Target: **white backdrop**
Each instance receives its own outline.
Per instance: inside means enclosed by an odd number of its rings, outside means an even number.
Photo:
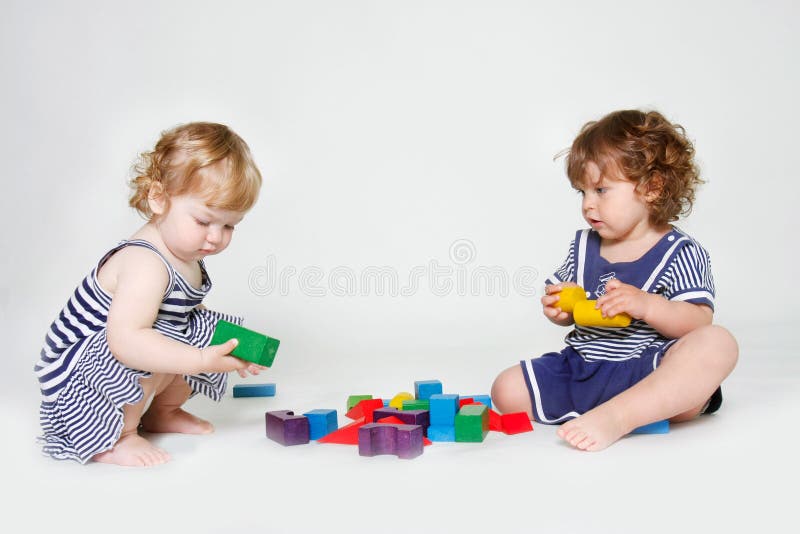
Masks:
[[[791,206],[799,194],[794,152],[798,114],[798,8],[795,2],[702,2],[356,1],[271,2],[3,2],[0,41],[2,132],[3,217],[0,303],[5,353],[1,395],[26,394],[34,418],[37,388],[31,371],[46,329],[76,284],[106,249],[142,224],[127,204],[126,178],[138,152],[151,148],[162,130],[183,122],[203,120],[227,123],[247,140],[265,177],[262,197],[240,226],[228,251],[207,261],[215,284],[208,305],[247,317],[247,324],[284,341],[274,372],[279,381],[305,380],[324,388],[325,366],[353,365],[352,392],[375,383],[393,366],[405,382],[444,375],[435,362],[470,349],[474,380],[463,387],[486,392],[495,373],[522,357],[557,348],[564,333],[542,318],[538,301],[544,277],[556,267],[581,220],[576,199],[554,154],[567,147],[583,123],[619,108],[655,108],[686,128],[696,147],[706,185],[699,192],[694,213],[680,224],[711,251],[718,289],[717,321],[736,330],[754,322],[774,323],[790,316],[793,298],[785,283],[796,273],[794,243],[786,239],[797,226]],[[536,295],[513,286],[514,275],[523,276]],[[498,285],[485,285],[488,272]]]

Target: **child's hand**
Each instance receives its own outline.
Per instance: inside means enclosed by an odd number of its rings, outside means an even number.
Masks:
[[[605,284],[606,294],[597,299],[597,308],[600,309],[604,317],[612,317],[621,313],[626,313],[632,317],[638,319],[643,319],[648,310],[651,295],[634,286],[623,283],[617,279],[612,279]]]
[[[558,306],[559,296],[558,294],[563,288],[577,286],[577,284],[570,282],[565,282],[555,285],[547,285],[545,288],[545,295],[540,299],[543,307],[543,313],[550,321],[563,326],[573,323],[572,314],[561,310]]]
[[[200,349],[201,355],[201,370],[208,372],[223,372],[236,371],[242,378],[246,377],[248,373],[256,375],[262,370],[267,368],[230,355],[230,353],[238,344],[238,340],[232,339],[222,344],[216,345],[210,345],[204,348]]]

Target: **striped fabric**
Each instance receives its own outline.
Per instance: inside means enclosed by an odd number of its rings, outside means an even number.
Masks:
[[[110,449],[118,440],[122,427],[122,406],[140,401],[143,394],[138,380],[151,374],[126,367],[110,353],[106,339],[106,324],[111,297],[98,283],[97,274],[102,265],[116,252],[127,246],[140,246],[152,250],[164,263],[170,277],[153,329],[174,340],[200,347],[208,346],[218,319],[241,324],[241,318],[196,308],[211,288],[211,283],[202,261],[203,286],[199,289],[193,288],[152,244],[141,239],[122,242],[106,254],[78,286],[48,331],[35,370],[43,397],[40,409],[40,420],[44,435],[39,438],[44,453],[58,459],[73,459],[84,463],[100,452]],[[192,389],[192,395],[201,393],[217,401],[221,399],[226,389],[227,373],[204,373],[184,377]]]
[[[648,292],[658,294],[667,299],[707,305],[713,309],[715,291],[708,253],[699,243],[678,228],[674,228],[637,261],[610,263],[600,256],[600,236],[593,230],[578,231],[564,263],[547,279],[545,283],[574,282],[586,289],[588,298],[595,299],[605,293],[605,283],[614,278]],[[646,348],[665,344],[669,341],[644,322],[635,320],[626,328],[604,328],[577,326],[565,337],[566,343],[577,351],[586,361],[607,360],[623,360],[640,357]]]

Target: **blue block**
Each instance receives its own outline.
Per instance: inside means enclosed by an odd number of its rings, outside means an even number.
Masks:
[[[455,427],[446,425],[430,425],[427,430],[427,438],[434,442],[455,442]]]
[[[415,381],[415,398],[419,400],[427,400],[434,394],[442,394],[442,383],[438,380],[426,380],[424,381]]]
[[[430,397],[429,401],[430,423],[434,425],[454,426],[455,416],[458,410],[458,404],[459,396],[455,394],[435,394]]]
[[[316,409],[303,414],[309,421],[310,430],[309,435],[309,440],[317,440],[338,429],[337,411],[334,409]]]
[[[233,386],[233,398],[244,397],[268,397],[275,396],[276,386],[274,383],[267,383],[263,384],[238,384]]]
[[[462,395],[463,398],[472,398],[475,402],[479,402],[485,405],[490,409],[492,409],[492,404],[490,395],[481,394],[483,395]]]
[[[669,432],[669,420],[662,420],[664,421],[659,421],[634,429],[630,434],[664,434]]]

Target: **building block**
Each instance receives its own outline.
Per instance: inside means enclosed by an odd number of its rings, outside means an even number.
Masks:
[[[410,400],[404,400],[402,404],[402,410],[429,410],[429,400],[414,399]]]
[[[489,408],[493,408],[491,399],[490,395],[483,394],[479,395],[470,395],[465,398],[471,398],[474,402],[478,402],[485,405]]]
[[[373,412],[376,410],[384,407],[383,400],[381,399],[365,399],[360,401],[345,414],[348,418],[353,419],[364,418],[365,422],[369,423],[373,422]]]
[[[358,441],[359,455],[368,457],[385,454],[393,454],[402,459],[410,459],[421,455],[424,449],[423,442],[422,427],[418,425],[402,425],[370,423],[359,428],[358,435]]]
[[[455,420],[455,436],[457,442],[482,442],[488,433],[489,429],[489,416],[488,407],[482,404],[470,404],[462,407],[456,415]]]
[[[520,433],[532,431],[533,429],[532,424],[526,412],[518,412],[514,413],[501,414],[502,428],[503,432],[510,435]]]
[[[276,385],[273,383],[266,383],[262,384],[236,384],[233,388],[233,398],[250,397],[268,397],[275,396],[276,390]]]
[[[466,405],[475,404],[475,402],[472,397],[460,397],[458,403],[459,401],[459,409],[464,406]]]
[[[664,434],[669,432],[669,420],[662,420],[646,425],[637,428],[632,431],[631,434]]]
[[[392,398],[388,405],[388,406],[396,408],[399,410],[402,409],[402,403],[406,400],[410,400],[414,399],[414,395],[408,392],[400,392]]]
[[[223,320],[218,320],[210,345],[222,344],[233,338],[238,339],[238,344],[230,354],[234,356],[267,367],[272,365],[279,346],[280,341],[251,330]]]
[[[336,430],[319,439],[317,443],[330,443],[337,444],[358,445],[358,429],[365,424],[364,419],[360,418],[347,425]]]
[[[347,402],[347,410],[349,410],[361,401],[364,400],[368,400],[374,397],[371,395],[349,395]]]
[[[503,425],[502,416],[498,413],[490,408],[489,411],[489,431],[503,431]]]
[[[265,416],[266,422],[266,435],[268,438],[278,442],[286,446],[293,445],[304,444],[309,442],[309,420],[303,416],[296,416],[293,411],[283,410],[266,412]]]
[[[414,385],[415,389],[415,399],[425,400],[429,399],[432,394],[440,394],[443,392],[442,387],[442,383],[438,380],[424,380],[422,381],[415,381]]]
[[[430,425],[429,412],[426,410],[404,410],[400,411],[395,408],[390,407],[388,408],[382,408],[374,411],[374,420],[377,421],[382,418],[394,416],[401,420],[405,424],[418,425],[423,427],[423,435],[426,435],[428,426]]]
[[[309,440],[317,440],[338,429],[338,422],[337,411],[334,409],[316,409],[302,414],[308,418],[310,427]]]
[[[558,293],[559,299],[556,304],[561,310],[570,313],[572,313],[576,302],[587,300],[587,295],[585,290],[579,286],[568,286],[570,287],[565,287]]]
[[[631,322],[631,318],[628,314],[622,313],[612,317],[603,317],[600,309],[595,308],[597,300],[586,300],[584,301],[576,302],[573,309],[573,318],[576,324],[583,326],[596,327],[627,327]]]
[[[427,435],[428,439],[434,442],[456,442],[455,430],[455,426],[445,425],[430,425],[427,430]]]
[[[430,424],[435,425],[453,426],[456,414],[459,408],[458,403],[459,396],[454,394],[434,394],[429,398]]]

